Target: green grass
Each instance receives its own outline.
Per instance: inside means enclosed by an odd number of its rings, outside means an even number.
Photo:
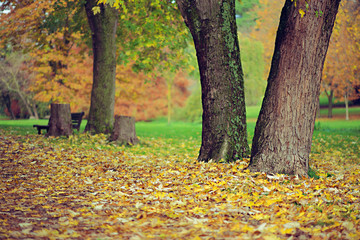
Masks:
[[[142,144],[132,147],[133,152],[140,155],[147,155],[156,153],[159,157],[164,157],[176,155],[188,156],[191,159],[196,159],[201,142],[201,135],[202,127],[200,123],[195,123],[173,122],[169,124],[163,119],[150,122],[136,122],[136,132]],[[356,120],[344,121],[346,120],[324,119],[317,119],[313,137],[312,154],[325,154],[328,152],[339,152],[340,157],[345,158],[360,159],[360,154],[359,148],[360,142],[360,121]],[[37,129],[32,127],[35,124],[47,124],[49,120],[0,120],[0,133],[2,129],[13,135],[37,135]],[[85,145],[103,149],[114,148],[118,151],[118,147],[108,144],[105,136],[103,141],[90,143],[92,138],[85,134],[83,137],[79,137],[73,144],[78,145]],[[250,145],[253,137],[256,120],[256,118],[248,118],[248,140]],[[251,108],[247,111],[250,116],[254,116],[259,108]],[[80,133],[82,133],[88,121],[84,120],[81,125],[81,129]],[[122,152],[125,147],[119,148]],[[56,139],[51,139],[51,141],[56,141]]]
[[[150,138],[163,138],[186,139],[191,138],[199,140],[201,139],[201,123],[173,122],[169,125],[165,119],[161,119],[150,122],[136,122],[136,131],[138,136]],[[348,120],[350,121],[335,119],[328,119],[318,119],[316,122],[314,135],[321,133],[326,134],[357,135],[360,131],[360,120]],[[30,134],[36,134],[37,132],[36,128],[31,127],[35,124],[47,125],[48,121],[44,119],[42,120],[0,120],[0,128],[14,133],[15,134],[25,135]],[[256,106],[254,107],[247,107],[247,117],[249,140],[252,138],[256,122],[256,119],[260,109],[260,107]],[[81,131],[82,133],[86,125],[87,121],[83,119],[81,126]],[[360,112],[360,108],[351,108],[351,113]],[[340,109],[335,109],[341,113]]]
[[[185,139],[192,139],[196,141],[201,141],[201,123],[175,122],[168,124],[164,118],[150,122],[136,122],[136,129],[137,135],[141,138],[152,138],[156,139],[160,138],[165,139],[173,139],[173,141],[181,141]],[[315,126],[314,139],[320,135],[330,135],[353,136],[360,135],[360,120],[348,120],[350,121],[335,119],[323,119],[317,119]],[[0,128],[8,131],[13,134],[18,135],[37,134],[37,129],[32,127],[35,124],[47,125],[48,120],[0,120]],[[257,116],[260,109],[259,105],[254,107],[247,107],[247,118],[249,142],[252,140]],[[83,120],[81,125],[80,132],[84,131],[87,121]],[[360,111],[360,108],[351,108],[353,113]],[[336,110],[341,112],[340,110],[336,109]]]
[[[247,108],[246,106],[246,111],[247,119],[249,120],[256,121],[257,118],[260,111],[261,106],[248,106]]]

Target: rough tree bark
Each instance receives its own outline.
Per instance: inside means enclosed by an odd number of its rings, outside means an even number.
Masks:
[[[309,157],[316,114],[317,102],[319,98],[322,69],[340,0],[334,0],[300,1],[295,5],[293,1],[287,0],[282,11],[275,44],[275,48],[268,80],[268,84],[262,106],[255,129],[249,168],[252,171],[259,171],[269,173],[281,173],[295,175],[308,176]],[[302,18],[300,9],[306,12]]]
[[[191,32],[195,45],[200,73],[202,96],[203,113],[202,130],[202,143],[198,160],[206,162],[210,160],[218,161],[222,159],[228,161],[232,161],[247,156],[248,150],[245,108],[244,87],[243,74],[240,59],[240,54],[235,17],[235,0],[222,0],[218,1],[210,0],[176,0],[185,22]]]
[[[138,143],[139,141],[137,137],[136,138],[135,124],[135,120],[133,117],[116,115],[115,118],[114,128],[109,140],[121,145],[134,145]]]
[[[85,130],[94,133],[110,133],[113,127],[114,115],[115,91],[116,51],[116,32],[118,13],[116,9],[106,4],[99,4],[100,12],[95,15],[92,10],[94,6],[97,6],[97,0],[86,0],[85,7],[88,20],[92,33],[93,57],[93,83],[91,97],[91,102],[88,120]]]
[[[45,135],[50,136],[69,136],[74,133],[73,132],[72,128],[71,115],[70,104],[56,104],[52,103],[51,106],[51,113],[49,121],[49,129],[47,134]]]

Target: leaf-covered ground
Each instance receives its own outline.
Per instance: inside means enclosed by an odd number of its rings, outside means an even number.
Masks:
[[[269,176],[259,173],[251,173],[242,170],[247,164],[247,160],[237,162],[232,164],[210,163],[199,163],[195,160],[200,144],[193,139],[185,140],[181,143],[167,139],[141,139],[142,145],[130,147],[119,147],[107,144],[105,136],[78,135],[70,138],[47,138],[35,135],[22,136],[10,135],[4,131],[0,131],[0,239],[195,239],[360,239],[360,195],[359,136],[351,136],[345,140],[335,135],[330,138],[320,135],[314,140],[311,167],[317,171],[313,178],[301,179],[281,175]]]

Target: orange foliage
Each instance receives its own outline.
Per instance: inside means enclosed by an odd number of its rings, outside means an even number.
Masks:
[[[42,102],[57,102],[70,103],[71,111],[88,111],[90,104],[90,97],[92,86],[92,57],[89,56],[90,50],[86,42],[90,40],[86,33],[88,29],[87,22],[75,22],[75,15],[79,17],[79,4],[69,1],[21,1],[9,0],[4,3],[3,7],[9,6],[11,11],[7,14],[0,15],[0,23],[5,27],[0,28],[0,46],[11,45],[13,49],[19,49],[31,54],[31,62],[28,66],[28,71],[36,74],[28,89],[35,94],[35,99]],[[115,114],[128,115],[134,116],[138,120],[144,120],[167,114],[167,89],[165,79],[160,77],[149,77],[131,70],[131,63],[126,66],[118,65],[116,79],[117,83],[116,90],[116,97]],[[188,81],[183,73],[179,73],[174,83],[174,92],[173,105],[181,106],[188,95],[187,89]],[[58,20],[59,14],[63,20]],[[53,15],[53,19],[48,20]],[[49,25],[44,26],[45,22]]]
[[[23,1],[10,0],[2,2],[2,7],[7,7],[11,9],[11,11],[7,13],[2,13],[0,16],[0,21],[2,26],[0,29],[0,44],[3,45],[7,43],[11,43],[11,46],[16,49],[32,49],[36,47],[41,45],[46,44],[46,34],[44,34],[45,29],[41,28],[46,17],[48,15],[52,13],[52,9],[48,2],[38,1]]]
[[[58,102],[77,103],[70,105],[75,106],[74,111],[81,110],[85,110],[76,106],[86,105],[89,100],[88,94],[92,90],[88,83],[91,81],[91,72],[87,71],[84,75],[81,70],[92,66],[86,58],[84,51],[87,47],[81,40],[83,36],[71,26],[75,24],[73,19],[77,11],[74,2],[64,1],[14,1],[10,0],[5,2],[5,6],[9,6],[11,12],[0,15],[0,21],[7,24],[0,30],[1,42],[1,46],[10,46],[15,50],[22,50],[29,53],[31,57],[31,61],[28,67],[28,71],[36,74],[30,86],[28,86],[29,90],[35,93],[35,99],[44,102]],[[57,19],[56,12],[61,10],[62,19]]]
[[[351,99],[355,99],[360,96],[355,91],[356,86],[360,85],[360,32],[360,4],[355,3],[352,1],[342,1],[339,10],[330,43],[324,67],[323,76],[323,82],[322,86],[324,90],[333,90],[337,98],[341,100],[343,99],[345,95]]]
[[[88,109],[87,105],[90,101],[91,86],[92,80],[92,62],[91,58],[87,56],[79,57],[79,47],[72,47],[69,51],[67,56],[61,55],[60,51],[53,50],[53,51],[40,50],[32,52],[31,54],[34,60],[33,69],[36,73],[36,79],[30,87],[31,90],[36,94],[35,98],[40,101],[45,102],[64,102],[69,103],[72,107],[72,111],[84,111]],[[66,63],[66,67],[60,67],[54,72],[52,67],[49,62],[62,62]]]

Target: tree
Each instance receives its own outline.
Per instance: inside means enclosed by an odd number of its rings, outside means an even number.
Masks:
[[[346,119],[348,119],[348,100],[358,98],[358,94],[355,90],[356,86],[360,85],[360,80],[357,74],[359,70],[358,67],[360,64],[360,50],[359,43],[360,39],[359,28],[360,18],[359,14],[360,10],[360,4],[353,1],[348,0],[341,2],[338,15],[335,24],[333,33],[330,42],[329,49],[324,66],[322,87],[329,99],[328,118],[332,117],[332,101],[334,96],[339,100],[344,100],[346,107]]]
[[[57,1],[27,1],[7,0],[2,2],[0,16],[0,44],[2,48],[10,46],[17,50],[29,53],[31,61],[26,67],[34,76],[28,87],[36,100],[43,103],[48,111],[48,103],[52,102],[63,103],[70,103],[72,111],[89,111],[93,76],[92,69],[93,62],[92,53],[91,33],[84,8],[85,1],[73,1],[69,0]],[[175,2],[151,2],[145,1],[127,1],[125,7],[120,9],[122,16],[117,18],[118,22],[116,43],[117,69],[115,100],[116,105],[115,114],[131,114],[136,113],[136,119],[147,119],[166,114],[167,108],[163,104],[166,99],[166,87],[156,91],[157,84],[163,85],[163,79],[158,77],[162,71],[157,67],[160,62],[167,68],[167,60],[173,59],[172,63],[176,62],[177,69],[183,69],[186,61],[186,55],[182,54],[183,48],[187,46],[188,32],[177,9]],[[183,91],[176,79],[174,93],[178,95]],[[155,71],[158,76],[152,76]],[[175,97],[174,102],[180,102]],[[179,100],[188,95],[184,94]],[[146,82],[154,82],[147,85]],[[109,107],[105,103],[103,107]],[[152,93],[156,93],[156,97]]]
[[[174,72],[186,62],[184,57],[179,58],[179,54],[185,46],[185,36],[184,32],[179,25],[179,14],[172,14],[174,11],[174,3],[166,2],[160,2],[138,1],[134,2],[120,1],[107,1],[111,4],[106,6],[107,0],[97,2],[97,6],[94,1],[85,5],[89,21],[90,22],[90,17],[93,11],[102,13],[103,10],[112,7],[112,11],[116,12],[118,8],[122,13],[120,20],[121,30],[118,34],[121,44],[118,61],[126,62],[133,61],[133,67],[135,71],[142,71],[147,72],[154,70],[153,72],[162,72],[163,68],[158,66],[162,65]],[[106,86],[107,90],[100,94],[94,94],[94,89],[100,88],[95,83],[95,70],[94,72],[94,81],[88,126],[87,125],[86,130],[90,129],[92,125],[98,124],[100,120],[99,118],[92,120],[92,106],[97,105],[99,110],[105,111],[104,107],[111,108],[109,111],[114,112],[112,105],[107,102],[102,102],[95,100],[93,96],[105,96],[112,96],[115,89],[112,84]],[[169,65],[169,62],[173,63],[173,58],[178,63]],[[152,78],[156,78],[157,74],[151,74]],[[108,61],[113,62],[109,56]],[[90,23],[94,36],[94,30]],[[112,26],[107,26],[110,30]],[[109,39],[109,35],[105,38]],[[95,42],[93,37],[93,44]]]
[[[94,133],[110,133],[113,127],[114,117],[115,91],[116,57],[116,32],[118,13],[117,9],[105,4],[99,4],[100,12],[94,15],[93,8],[98,5],[96,0],[87,0],[85,4],[85,9],[92,34],[93,58],[93,83],[91,95],[91,102],[88,120],[85,130]]]
[[[116,87],[115,115],[120,115],[133,116],[137,120],[147,120],[166,115],[168,111],[167,92],[167,88],[166,79],[163,77],[148,77],[142,72],[137,73],[132,70],[131,64],[125,65],[121,65],[117,66]],[[172,96],[171,105],[175,107],[178,106],[183,106],[188,95],[188,84],[187,73],[179,72],[175,77],[172,88]]]
[[[89,73],[86,71],[88,62],[87,47],[84,43],[88,29],[83,4],[79,1],[66,0],[62,1],[26,1],[6,0],[1,6],[4,11],[0,16],[1,27],[0,30],[0,45],[4,48],[10,47],[15,51],[24,52],[31,56],[28,64],[26,65],[27,71],[33,74],[32,81],[28,82],[28,90],[34,94],[34,99],[38,101],[46,103],[53,102],[66,102],[70,103],[74,111],[80,109],[86,110],[87,97],[89,88],[86,86],[90,79]]]
[[[286,1],[281,13],[279,26],[276,37],[274,53],[266,91],[262,106],[256,125],[251,154],[250,164],[248,168],[252,171],[259,171],[269,173],[281,173],[295,175],[307,176],[309,165],[309,157],[320,90],[321,76],[326,53],[340,0],[297,1],[287,0]]]
[[[31,76],[27,72],[24,66],[26,61],[28,57],[20,52],[13,52],[6,54],[4,59],[0,61],[0,89],[2,90],[4,102],[6,102],[7,107],[9,112],[11,113],[11,117],[14,118],[14,115],[11,109],[10,99],[10,95],[14,95],[15,97],[20,99],[28,114],[33,118],[38,119],[38,113],[36,107],[36,103],[33,98],[33,94],[29,92],[28,87]]]
[[[207,162],[211,160],[218,161],[222,160],[231,161],[247,156],[248,152],[245,107],[244,87],[243,74],[240,61],[240,54],[235,17],[235,0],[209,1],[203,1],[177,0],[178,6],[186,24],[191,32],[195,46],[200,74],[200,78],[202,91],[203,119],[202,124],[202,142],[198,160]]]

